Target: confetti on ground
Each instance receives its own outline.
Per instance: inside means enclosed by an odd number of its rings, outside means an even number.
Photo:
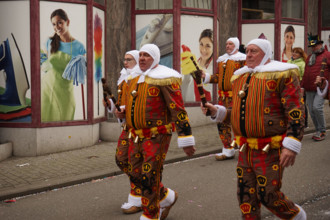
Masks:
[[[3,202],[8,203],[13,203],[17,201],[14,199],[9,199],[11,200],[6,200]]]
[[[18,164],[15,166],[21,167],[25,166],[29,166],[31,164],[27,163],[23,163],[25,164]]]

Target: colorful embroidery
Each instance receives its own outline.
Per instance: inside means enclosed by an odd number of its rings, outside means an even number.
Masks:
[[[269,114],[270,112],[270,108],[268,107],[267,106],[264,110],[265,114]]]
[[[240,205],[241,212],[244,214],[248,214],[251,213],[251,205],[248,203],[244,203]]]
[[[287,85],[291,83],[292,83],[293,79],[292,81],[292,77],[288,77],[290,78],[286,78],[285,81],[285,85]]]
[[[243,169],[239,167],[237,167],[237,171],[236,169],[238,177],[241,178],[243,177]]]
[[[265,187],[267,183],[267,178],[266,177],[262,175],[258,175],[257,178],[258,185]]]
[[[174,84],[173,82],[172,86],[173,90],[177,90],[180,89],[180,85],[178,84]]]
[[[278,181],[277,180],[273,180],[272,183],[272,185],[276,186],[277,184],[278,186]]]
[[[177,116],[177,118],[181,121],[187,120],[188,118],[187,117],[187,113],[182,111],[183,112],[180,112]]]
[[[159,95],[160,91],[160,89],[156,87],[150,87],[148,90],[148,92],[149,96],[153,96],[154,97]]]
[[[170,108],[174,109],[176,106],[176,104],[172,102],[171,104],[170,102]]]
[[[143,205],[144,206],[148,206],[149,202],[149,200],[147,198],[143,197],[142,196],[141,201]]]
[[[274,80],[270,80],[266,82],[267,89],[270,91],[275,91],[275,90],[277,86],[277,82]]]
[[[289,114],[290,118],[293,120],[297,120],[301,118],[301,110],[298,109],[294,109],[290,111]]]
[[[132,165],[129,161],[128,163],[128,167],[127,168],[128,172],[132,172]]]
[[[144,163],[143,166],[143,172],[146,173],[150,172],[150,171],[152,167],[150,163]]]

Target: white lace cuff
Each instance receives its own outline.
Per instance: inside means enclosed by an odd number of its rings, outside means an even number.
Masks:
[[[227,113],[227,109],[223,106],[219,105],[213,105],[217,108],[217,112],[216,115],[212,116],[211,117],[211,121],[216,122],[222,122],[225,118]]]
[[[289,137],[285,137],[282,143],[283,147],[284,147],[299,154],[301,149],[301,142],[293,138]]]
[[[110,103],[110,106],[107,108],[109,113],[114,113],[115,109],[115,105],[111,99],[109,99]]]
[[[194,146],[195,144],[195,140],[193,136],[191,135],[189,136],[178,136],[178,147],[181,148],[182,148],[190,146]]]
[[[205,77],[203,81],[204,84],[206,84],[210,82],[210,79],[211,77],[209,73],[205,73]]]

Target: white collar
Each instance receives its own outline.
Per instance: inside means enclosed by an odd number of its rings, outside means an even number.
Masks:
[[[240,52],[238,52],[232,55],[228,55],[230,54],[226,53],[218,58],[217,61],[217,63],[222,62],[227,62],[227,60],[231,60],[238,61],[246,60],[246,55]]]
[[[254,69],[250,68],[249,68],[246,66],[243,67],[234,72],[234,75],[240,75],[249,72],[253,73],[258,72],[275,72],[284,71],[290,69],[298,69],[298,66],[294,64],[286,63],[281,62],[272,60],[271,62],[264,65],[255,67]]]

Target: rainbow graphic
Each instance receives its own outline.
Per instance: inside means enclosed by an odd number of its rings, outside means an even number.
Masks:
[[[99,82],[101,80],[102,76],[102,22],[98,14],[95,14],[94,25],[94,57],[95,71],[95,75],[94,75],[96,82]]]

